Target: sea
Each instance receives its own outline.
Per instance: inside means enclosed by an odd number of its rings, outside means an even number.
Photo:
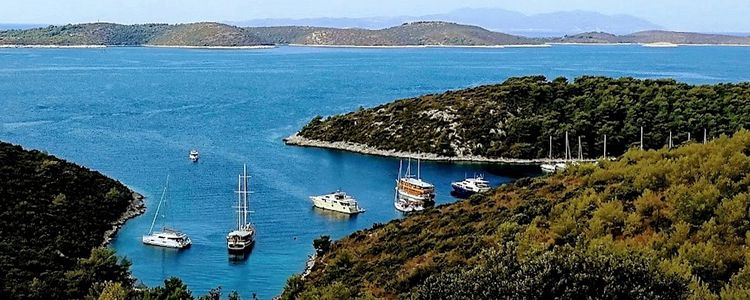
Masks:
[[[269,299],[281,293],[288,277],[303,270],[308,257],[314,253],[311,241],[325,234],[338,240],[366,227],[404,217],[393,208],[394,185],[400,160],[331,150],[285,146],[281,139],[295,133],[313,117],[340,114],[404,98],[499,82],[513,76],[536,75],[573,78],[584,75],[627,76],[639,78],[670,78],[694,84],[750,81],[750,48],[709,46],[650,48],[636,46],[592,46],[556,45],[546,48],[413,48],[376,49],[281,47],[270,49],[217,50],[138,48],[70,49],[0,49],[0,140],[38,149],[100,172],[118,180],[146,196],[147,213],[127,222],[110,245],[132,262],[132,274],[145,286],[157,286],[170,276],[180,277],[197,296],[219,286],[225,293],[236,289],[245,298]],[[421,177],[436,185],[438,205],[460,200],[450,196],[450,182],[481,173],[495,185],[505,184],[519,178],[539,175],[538,166],[525,167],[466,163],[421,162]],[[250,217],[258,230],[256,247],[242,260],[227,255],[225,238],[236,222],[237,177],[246,164],[250,174]],[[357,198],[366,212],[352,218],[313,209],[309,197],[342,189]],[[191,248],[180,251],[144,246],[140,240],[156,218],[155,227],[169,226],[186,232],[194,242]],[[155,218],[155,208],[170,176],[162,212]],[[200,163],[190,163],[188,153],[192,148],[201,151]]]

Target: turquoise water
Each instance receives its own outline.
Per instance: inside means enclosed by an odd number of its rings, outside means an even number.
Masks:
[[[336,238],[401,216],[392,208],[392,191],[398,160],[326,150],[284,146],[280,139],[293,133],[314,116],[336,114],[412,96],[501,81],[510,76],[537,75],[574,77],[582,74],[652,78],[671,77],[691,83],[750,81],[750,48],[718,47],[643,48],[636,46],[557,46],[549,48],[511,49],[339,49],[285,48],[246,51],[125,48],[97,49],[0,49],[0,139],[47,151],[114,177],[147,196],[148,213],[125,224],[113,244],[120,254],[132,259],[134,275],[148,285],[157,285],[170,275],[180,276],[197,295],[217,286],[266,299],[280,293],[287,276],[302,271],[314,238],[326,233]],[[251,176],[253,220],[259,229],[257,245],[246,261],[229,261],[225,248],[225,235],[234,223],[232,207],[237,174],[247,162]],[[456,201],[449,194],[449,182],[477,172],[485,173],[495,185],[535,173],[536,169],[511,168],[473,164],[424,163],[422,175],[437,185],[438,203]],[[139,238],[148,230],[166,175],[170,174],[169,213],[172,224],[188,233],[194,242],[193,248],[179,252],[143,246]],[[306,197],[332,191],[340,187],[357,197],[368,212],[347,220],[313,210]],[[200,149],[203,158],[199,164],[190,164],[186,156],[190,147]]]

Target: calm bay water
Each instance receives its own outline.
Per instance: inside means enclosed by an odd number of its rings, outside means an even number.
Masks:
[[[97,49],[0,49],[0,140],[40,149],[100,171],[119,180],[147,196],[148,213],[127,223],[112,244],[120,254],[132,259],[134,275],[148,285],[158,285],[168,276],[180,276],[197,295],[217,286],[266,299],[280,293],[287,276],[301,271],[308,256],[313,253],[312,240],[324,233],[339,238],[366,227],[400,217],[391,204],[398,160],[326,150],[284,146],[280,139],[296,131],[315,115],[330,115],[388,102],[394,99],[501,81],[511,76],[544,74],[549,77],[589,75],[628,76],[643,78],[671,77],[691,83],[750,81],[750,47],[687,47],[661,49],[632,46],[556,46],[549,48],[511,49],[346,49],[282,48],[250,51],[125,48]],[[233,205],[237,174],[247,162],[251,176],[253,220],[259,230],[257,245],[246,261],[229,261],[225,248],[225,235],[234,223]],[[485,173],[495,185],[537,172],[535,168],[514,168],[472,164],[423,163],[422,176],[436,184],[439,204],[455,201],[448,193],[450,181],[478,172]],[[170,223],[188,233],[194,242],[193,248],[180,252],[143,246],[139,238],[148,231],[167,173],[171,179],[168,197]],[[342,218],[312,209],[307,196],[330,192],[340,187],[357,197],[368,212],[354,218]],[[202,151],[201,163],[191,165],[186,154],[192,147]]]

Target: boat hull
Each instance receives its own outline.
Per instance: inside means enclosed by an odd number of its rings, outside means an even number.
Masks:
[[[190,241],[181,243],[172,240],[149,236],[143,236],[142,239],[143,244],[153,246],[166,248],[179,249],[185,249],[189,248],[192,244]]]
[[[331,201],[327,201],[321,197],[311,197],[312,202],[314,207],[325,210],[327,210],[351,215],[358,214],[365,211],[357,206],[343,206],[339,204],[334,203]]]
[[[467,198],[473,195],[478,193],[478,192],[471,190],[465,189],[465,188],[454,185],[452,185],[453,189],[452,194],[457,197],[462,198]]]

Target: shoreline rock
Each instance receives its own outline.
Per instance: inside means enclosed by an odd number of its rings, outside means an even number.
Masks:
[[[117,233],[122,226],[129,220],[138,216],[145,213],[146,209],[144,201],[144,196],[136,192],[132,191],[132,200],[126,211],[114,222],[111,224],[112,228],[104,233],[104,240],[101,246],[106,246],[110,244],[113,238]]]
[[[300,136],[298,132],[282,140],[287,145],[331,149],[370,155],[389,157],[419,159],[429,161],[460,162],[483,163],[491,163],[517,165],[532,165],[550,163],[563,163],[570,162],[563,159],[550,159],[546,158],[532,159],[500,158],[494,158],[479,156],[462,156],[452,157],[442,156],[432,153],[418,153],[389,150],[382,150],[366,145],[348,142],[330,142],[310,139]],[[588,159],[577,162],[593,162],[598,161],[595,159]]]

